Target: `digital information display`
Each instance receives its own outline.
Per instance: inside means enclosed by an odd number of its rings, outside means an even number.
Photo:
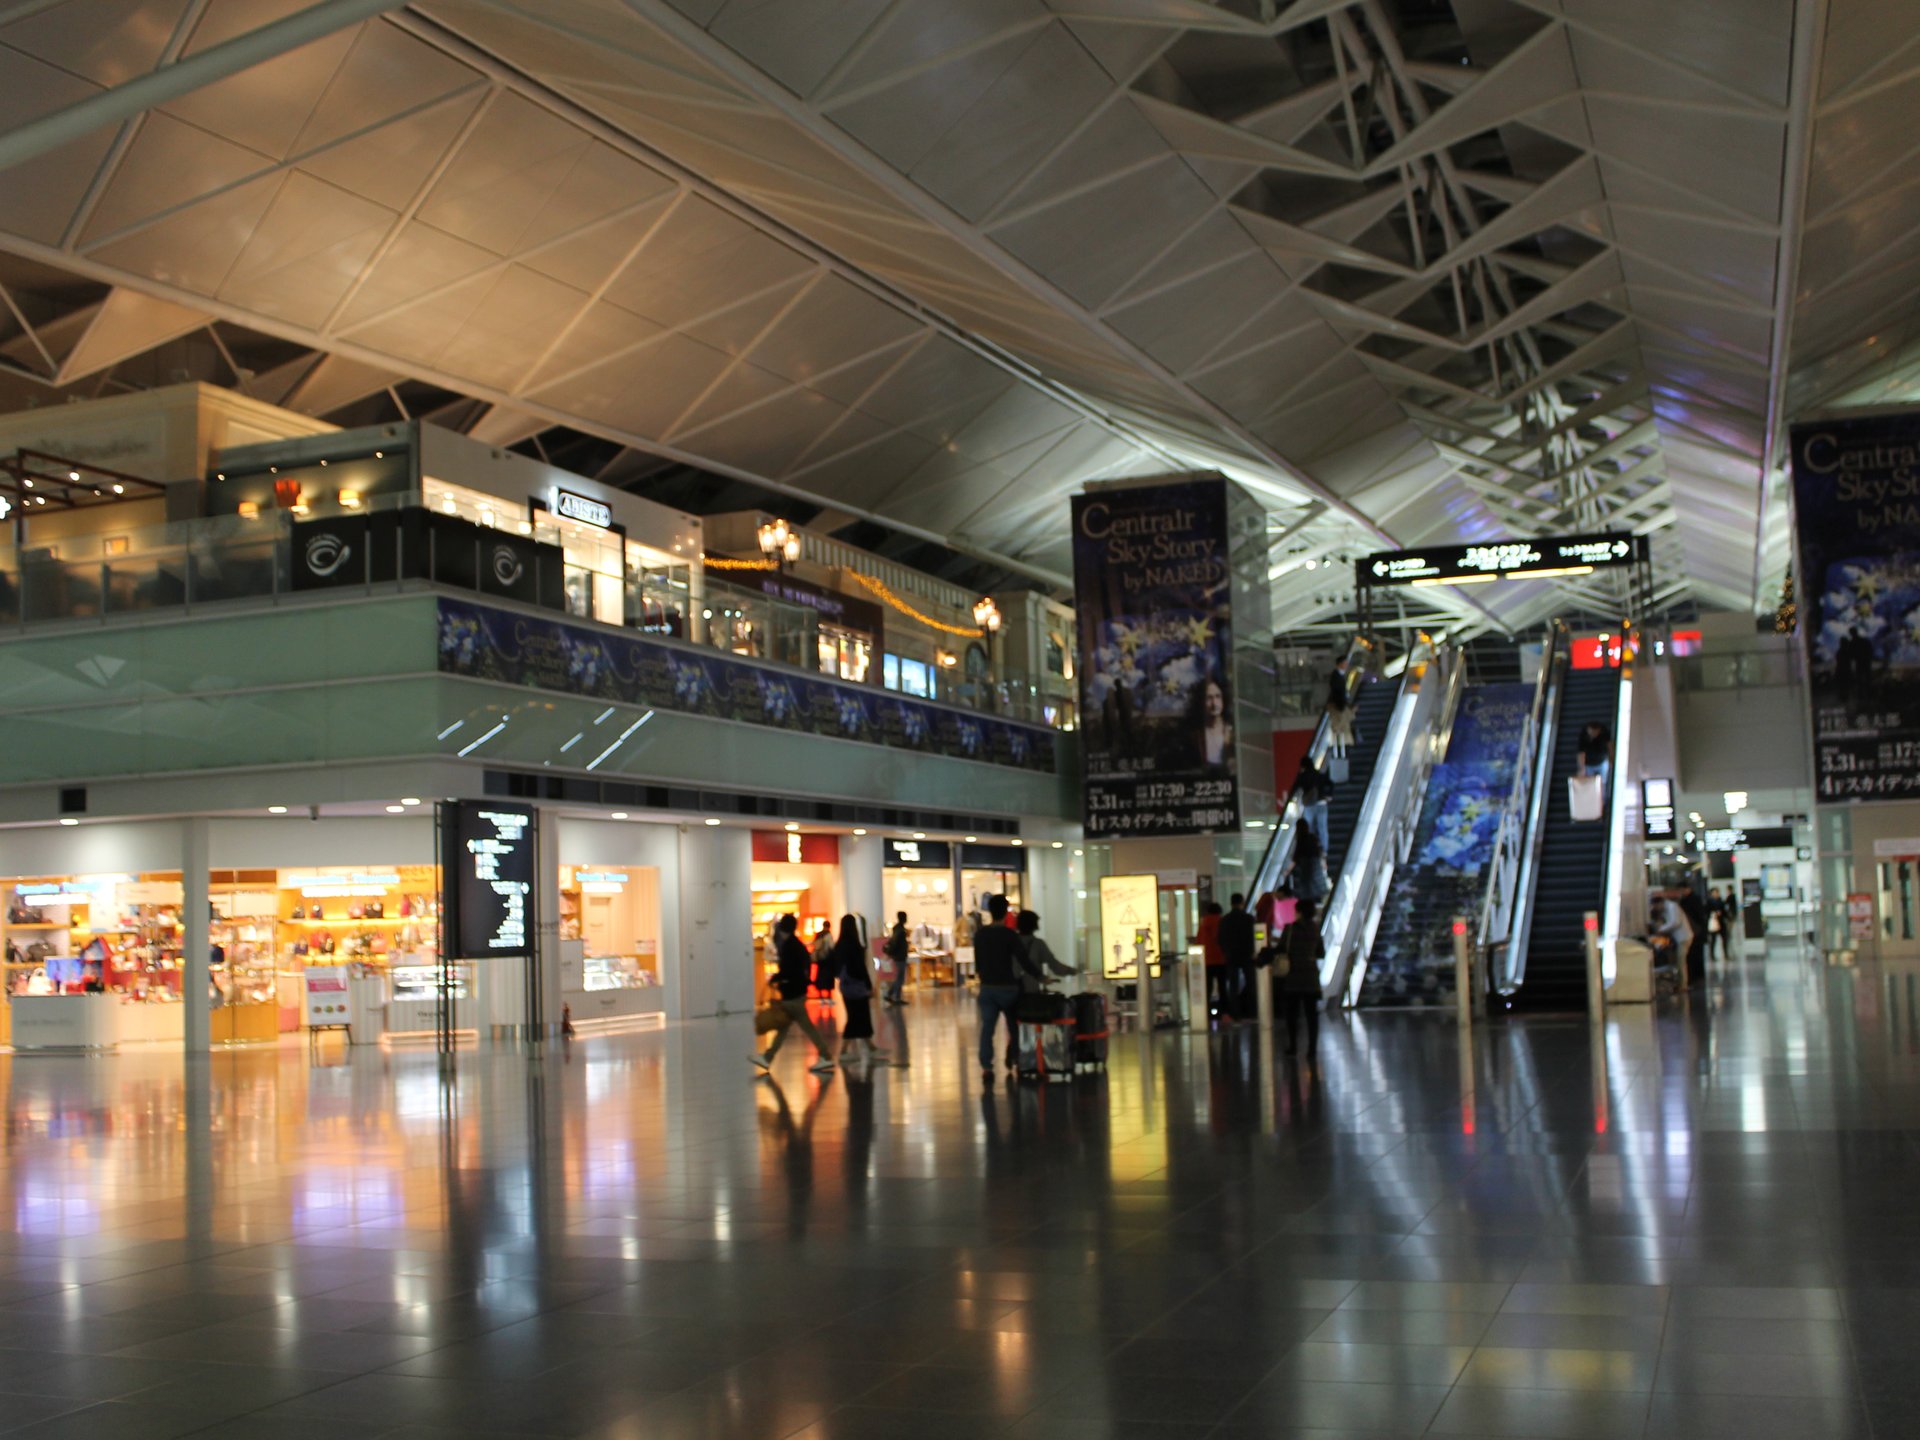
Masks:
[[[532,894],[535,877],[536,822],[534,812],[524,807],[480,801],[451,803],[443,807],[443,883],[450,889],[444,912],[450,921],[449,953],[453,958],[526,957],[533,955]]]
[[[1633,564],[1648,557],[1646,537],[1621,533],[1449,545],[1413,551],[1375,552],[1355,562],[1359,586],[1470,584],[1506,579],[1536,579],[1589,573],[1594,570]]]

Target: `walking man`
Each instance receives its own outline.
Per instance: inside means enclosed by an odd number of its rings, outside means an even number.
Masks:
[[[818,1057],[811,1069],[816,1073],[829,1074],[836,1070],[832,1044],[814,1023],[807,1010],[807,994],[814,962],[811,952],[797,938],[798,921],[792,914],[781,915],[775,927],[778,966],[773,981],[789,1023],[776,1030],[772,1042],[765,1051],[753,1057],[754,1063],[763,1071],[769,1070],[788,1033],[796,1026],[802,1029],[817,1051]]]
[[[907,928],[907,914],[903,911],[896,913],[896,921],[889,933],[884,950],[891,966],[889,981],[883,993],[883,999],[886,1004],[897,1006],[907,1004],[902,993],[910,949]]]
[[[1256,998],[1253,987],[1257,949],[1255,924],[1252,915],[1247,911],[1244,894],[1235,893],[1231,896],[1230,909],[1220,920],[1216,937],[1230,973],[1237,1019],[1245,1021],[1256,1017]]]
[[[979,1059],[984,1083],[991,1084],[994,1071],[994,1033],[1001,1016],[1007,1025],[1010,1054],[1017,1036],[1017,1005],[1021,990],[1020,972],[1042,980],[1045,974],[1030,959],[1019,937],[1005,923],[1009,908],[1005,894],[995,894],[987,902],[989,921],[974,933],[975,970],[978,979]]]

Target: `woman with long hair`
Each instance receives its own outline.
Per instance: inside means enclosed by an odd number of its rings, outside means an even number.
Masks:
[[[864,1058],[871,1062],[889,1053],[874,1043],[874,1032],[871,1014],[872,982],[858,920],[853,914],[843,916],[831,956],[831,969],[838,979],[841,997],[846,1009],[846,1021],[841,1033],[843,1050],[850,1051],[853,1059],[861,1054],[850,1047],[864,1046]]]
[[[1208,769],[1223,768],[1231,763],[1233,752],[1233,729],[1227,717],[1227,708],[1224,688],[1219,680],[1208,676],[1195,685],[1190,695],[1187,720],[1192,733],[1197,760]]]

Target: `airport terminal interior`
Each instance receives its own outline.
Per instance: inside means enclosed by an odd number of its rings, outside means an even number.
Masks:
[[[1052,1440],[1803,1440],[1920,1435],[1920,1221],[1920,139],[1920,28],[1894,0],[0,0],[0,1435],[28,1440]]]

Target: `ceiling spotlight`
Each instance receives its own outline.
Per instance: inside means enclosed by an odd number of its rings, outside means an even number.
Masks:
[[[71,827],[77,826],[80,822],[76,818],[66,817],[59,820],[61,826]]]
[[[612,812],[610,818],[617,820],[624,820],[629,819],[628,812]]]
[[[717,827],[722,823],[718,818],[708,817],[702,822],[709,827]]]
[[[977,836],[969,835],[965,837],[965,843],[977,843]]]
[[[1010,843],[1015,847],[1024,847],[1025,843],[1023,839],[1015,838]]]
[[[1051,843],[1051,848],[1056,849],[1060,849],[1064,848],[1064,842],[1056,841]]]
[[[124,489],[123,485],[116,483],[111,487],[114,494],[119,495],[124,493]]]
[[[268,813],[277,815],[287,813],[288,807],[281,805],[268,806]]]
[[[798,832],[801,826],[796,822],[787,822],[783,828],[788,832]]]
[[[914,832],[912,838],[917,841],[923,841],[927,839],[927,832]]]
[[[405,806],[419,806],[422,802],[419,797],[403,797],[401,804]]]
[[[852,833],[856,836],[864,836],[869,832],[864,828],[855,828]]]
[[[404,813],[405,806],[397,804],[390,804],[385,807],[386,812],[390,814],[400,814]]]

